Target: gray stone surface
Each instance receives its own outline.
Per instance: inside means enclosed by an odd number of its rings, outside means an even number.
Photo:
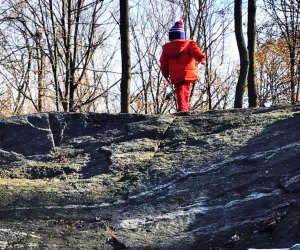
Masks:
[[[52,134],[49,125],[48,116],[45,114],[40,114],[38,115],[34,115],[19,117],[8,119],[0,119],[0,149],[7,151],[12,151],[16,153],[22,154],[26,156],[31,155],[47,154],[51,152],[54,147]]]
[[[10,118],[0,120],[0,249],[205,249],[288,248],[300,242],[300,131],[300,106],[263,109],[245,109],[194,113],[186,117],[168,115],[160,116],[149,116],[134,114],[60,113],[49,113]]]

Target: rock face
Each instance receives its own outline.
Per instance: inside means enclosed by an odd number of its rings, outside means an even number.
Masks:
[[[76,113],[45,113],[0,120],[0,249],[194,249],[288,248],[300,242],[300,106],[263,109],[215,111],[192,114],[186,117],[118,114]]]

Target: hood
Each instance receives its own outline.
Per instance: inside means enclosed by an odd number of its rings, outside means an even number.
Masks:
[[[189,40],[175,40],[173,41],[172,41],[163,45],[163,52],[169,57],[174,58],[178,57],[179,53],[180,53],[185,49],[186,49],[189,43]]]

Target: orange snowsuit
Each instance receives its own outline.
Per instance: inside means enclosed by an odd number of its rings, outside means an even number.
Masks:
[[[198,62],[205,63],[206,59],[206,55],[200,49],[196,42],[190,40],[184,39],[176,39],[163,45],[162,54],[160,60],[161,67],[161,71],[163,75],[166,79],[170,79],[171,83],[175,84],[175,89],[178,107],[177,110],[180,111],[189,111],[189,101],[190,85],[196,81],[199,77],[197,64]]]

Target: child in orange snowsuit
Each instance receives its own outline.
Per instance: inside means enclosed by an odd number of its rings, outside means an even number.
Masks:
[[[185,39],[185,35],[182,21],[178,21],[169,31],[169,40],[171,41],[162,46],[162,54],[160,60],[161,67],[161,71],[163,75],[166,79],[171,81],[171,83],[175,85],[175,91],[178,108],[177,109],[178,112],[186,113],[189,112],[190,108],[189,98],[190,94],[190,85],[199,79],[197,64],[198,63],[206,64],[206,55],[202,52],[197,43],[191,40]]]

